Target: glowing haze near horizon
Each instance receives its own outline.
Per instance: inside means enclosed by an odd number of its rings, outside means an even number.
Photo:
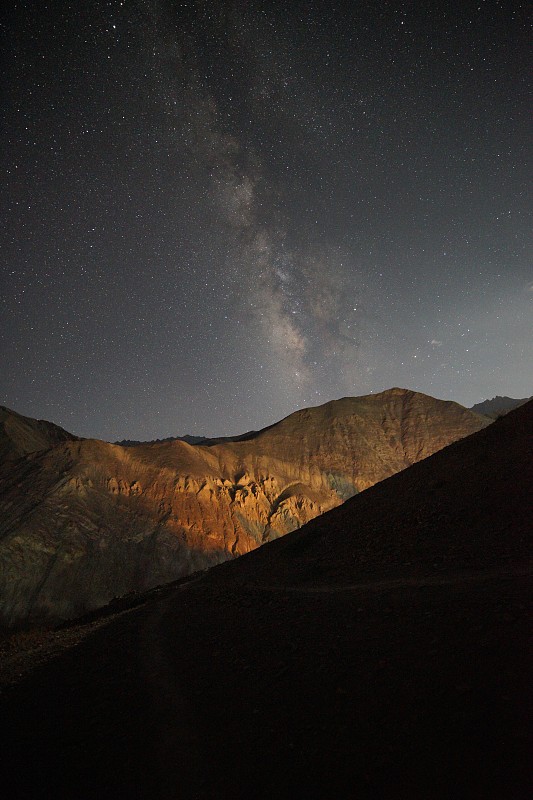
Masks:
[[[13,4],[3,18],[4,56],[2,151],[3,194],[0,402],[28,415],[51,420],[82,436],[147,439],[188,433],[220,436],[260,428],[301,407],[401,386],[470,405],[494,394],[531,395],[533,276],[530,269],[526,192],[528,35],[525,3],[476,3],[172,2],[125,0],[121,2]]]

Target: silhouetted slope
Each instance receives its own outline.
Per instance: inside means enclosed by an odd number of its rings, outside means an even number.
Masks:
[[[531,796],[530,742],[531,712],[527,560],[530,529],[532,402],[498,422],[378,485],[297,531],[236,561],[217,567],[188,584],[151,594],[144,605],[118,617],[25,679],[0,700],[0,715],[8,735],[2,754],[11,778],[10,798],[59,798],[225,800],[290,800],[294,798],[350,800],[467,800],[524,800]]]

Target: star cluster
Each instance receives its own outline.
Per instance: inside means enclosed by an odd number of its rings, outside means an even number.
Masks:
[[[1,162],[3,179],[0,401],[24,414],[53,420],[80,435],[140,439],[182,434],[223,435],[264,426],[300,407],[399,385],[469,405],[497,393],[520,397],[531,394],[533,281],[527,220],[528,163],[527,6],[520,2],[362,3],[129,0],[81,4],[54,0],[45,4],[14,3],[2,22],[5,59]]]

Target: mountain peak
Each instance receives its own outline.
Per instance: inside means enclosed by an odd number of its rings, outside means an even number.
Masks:
[[[61,442],[72,440],[78,440],[78,438],[54,423],[43,420],[39,420],[24,416],[4,406],[0,406],[0,462],[9,459],[16,458],[34,452],[45,450]]]
[[[50,424],[12,417],[11,443],[18,446],[18,458],[0,464],[0,506],[4,535],[0,543],[0,556],[6,566],[0,577],[1,612],[7,625],[27,620],[72,618],[131,591],[142,591],[248,552],[295,529],[353,496],[428,456],[447,445],[488,425],[489,421],[455,404],[397,387],[380,394],[340,399],[311,409],[304,409],[257,433],[192,445],[177,440],[126,448],[95,440],[78,440]]]
[[[477,413],[488,417],[494,419],[528,402],[531,398],[516,399],[505,396],[496,396],[491,399],[483,401],[472,406],[471,410]]]

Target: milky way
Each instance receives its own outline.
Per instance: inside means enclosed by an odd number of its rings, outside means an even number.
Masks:
[[[1,167],[3,174],[1,402],[25,414],[50,419],[79,434],[109,438],[152,438],[189,433],[217,436],[262,427],[303,406],[400,385],[469,405],[493,394],[529,396],[533,372],[531,243],[527,223],[527,8],[521,3],[408,4],[404,3],[124,2],[89,3],[87,9],[61,2],[16,6],[3,20],[5,64]]]

